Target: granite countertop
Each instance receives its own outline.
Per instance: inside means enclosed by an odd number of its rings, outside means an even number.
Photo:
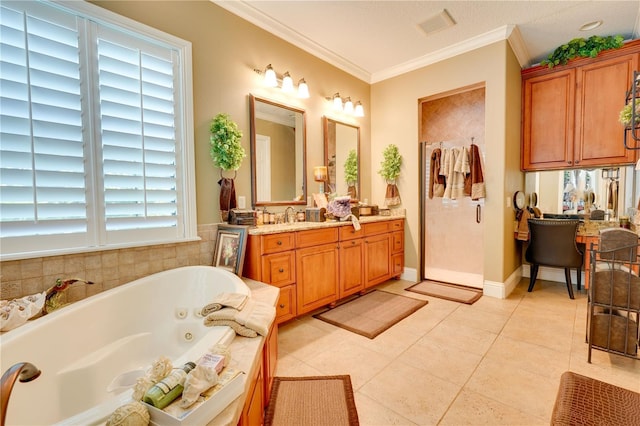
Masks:
[[[586,220],[580,224],[578,228],[578,235],[586,237],[599,236],[600,230],[610,228],[616,228],[620,226],[619,221],[615,220],[611,221],[599,220]],[[635,232],[637,232],[636,226],[632,222],[631,229]]]
[[[308,221],[290,223],[263,225],[250,228],[248,232],[251,235],[263,235],[286,232],[325,228],[352,225],[352,220],[344,221],[328,220],[324,222],[306,222]],[[394,210],[391,210],[391,216],[361,216],[358,221],[362,224],[376,222],[393,220],[405,218],[405,209],[398,209]]]
[[[251,380],[262,361],[262,350],[265,339],[262,335],[255,338],[249,338],[236,336],[230,346],[231,358],[230,366],[245,372],[246,376],[245,389],[243,394],[225,408],[221,413],[207,424],[211,426],[216,425],[237,425],[250,389]],[[251,290],[251,295],[252,299],[275,306],[279,297],[279,288],[260,282],[243,277],[243,280]]]

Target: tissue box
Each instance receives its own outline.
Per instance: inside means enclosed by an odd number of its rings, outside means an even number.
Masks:
[[[243,393],[246,380],[246,374],[239,370],[226,367],[220,375],[218,383],[202,394],[199,398],[193,405],[186,409],[181,408],[179,404],[182,397],[179,397],[163,410],[158,409],[150,405],[145,403],[150,413],[150,424],[157,426],[172,426],[203,425],[209,423],[231,403]]]
[[[325,213],[326,215],[326,210],[325,208],[321,208],[315,207],[317,208],[307,208],[306,211],[306,215],[305,220],[308,222],[325,222],[326,218]]]

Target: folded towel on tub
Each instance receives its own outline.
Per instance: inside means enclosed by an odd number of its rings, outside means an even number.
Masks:
[[[243,308],[245,304],[248,299],[247,295],[236,293],[222,293],[217,295],[212,302],[204,306],[201,311],[201,316],[206,316],[213,312],[217,311],[225,307],[230,307],[239,310]]]
[[[206,326],[221,325],[218,323],[214,324],[214,322],[225,321],[230,321],[234,322],[240,326],[246,328],[264,336],[268,334],[269,326],[275,317],[275,308],[265,303],[248,299],[241,310],[230,308],[225,308],[209,313],[205,318],[204,322]],[[254,336],[245,336],[248,337],[256,337]],[[237,328],[233,328],[238,332]],[[245,334],[238,333],[244,336]]]

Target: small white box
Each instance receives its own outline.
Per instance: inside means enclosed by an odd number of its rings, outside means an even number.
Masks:
[[[161,410],[147,404],[150,415],[150,425],[159,426],[204,425],[211,421],[231,403],[243,393],[245,387],[246,375],[243,371],[230,368],[225,368],[220,375],[218,383],[202,394],[194,404],[186,409],[181,408],[179,404],[181,399],[180,397],[168,406]]]

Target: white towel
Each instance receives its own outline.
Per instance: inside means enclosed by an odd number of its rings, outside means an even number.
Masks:
[[[222,293],[217,295],[212,302],[204,306],[201,311],[201,316],[206,316],[213,312],[217,311],[225,307],[229,307],[241,310],[244,306],[249,296],[243,294],[235,293]]]

